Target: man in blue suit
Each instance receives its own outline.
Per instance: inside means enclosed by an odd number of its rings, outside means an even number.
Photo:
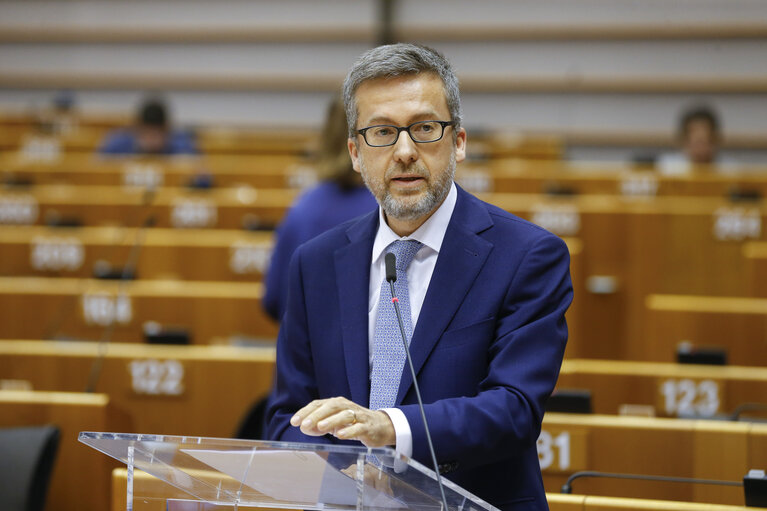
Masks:
[[[406,43],[371,49],[354,64],[344,83],[351,161],[379,202],[379,210],[344,224],[301,246],[292,259],[287,308],[277,344],[277,380],[267,417],[269,438],[290,441],[340,442],[357,440],[370,447],[390,446],[431,466],[425,431],[405,360],[383,264],[387,251],[396,253],[397,294],[438,462],[446,477],[501,509],[547,510],[536,448],[546,401],[556,382],[568,335],[564,315],[572,299],[568,252],[562,240],[540,228],[468,194],[453,183],[456,164],[465,158],[466,133],[462,126],[457,80],[445,57],[434,50]]]

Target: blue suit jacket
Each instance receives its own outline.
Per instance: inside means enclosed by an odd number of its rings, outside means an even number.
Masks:
[[[536,447],[546,400],[555,386],[565,347],[567,332],[564,314],[572,299],[568,250],[562,240],[543,229],[476,198],[459,188],[458,197],[411,341],[411,349],[438,462],[447,470],[446,477],[501,509],[547,510]],[[369,401],[368,321],[368,292],[372,247],[379,221],[376,211],[331,230],[298,248],[291,263],[288,304],[277,345],[277,380],[267,417],[269,438],[288,441],[341,443],[333,437],[307,437],[288,423],[293,413],[313,399],[344,396],[365,407]],[[396,402],[409,421],[413,437],[413,458],[431,466],[423,425],[413,391],[411,376],[406,364]]]

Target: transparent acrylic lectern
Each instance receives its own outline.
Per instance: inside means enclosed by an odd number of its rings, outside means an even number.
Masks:
[[[214,511],[247,508],[262,508],[316,510],[411,510],[439,511],[443,508],[435,473],[421,464],[390,449],[370,449],[361,447],[157,435],[83,432],[78,436],[81,442],[127,464],[127,511]],[[450,511],[497,511],[494,507],[443,478],[443,484]]]

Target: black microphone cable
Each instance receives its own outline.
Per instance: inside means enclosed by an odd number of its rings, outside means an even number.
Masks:
[[[448,506],[431,437],[419,388],[410,352],[399,305],[399,301],[396,295],[394,283],[396,282],[396,255],[390,252],[386,254],[385,258],[386,278],[390,285],[392,300],[396,313],[407,360],[413,380],[414,388],[421,416],[423,421],[426,434],[427,442],[432,460],[442,500],[443,511],[448,511]]]
[[[740,421],[741,417],[744,413],[753,412],[767,412],[767,404],[761,403],[744,403],[738,406],[737,406],[730,416],[730,420],[735,421]]]
[[[577,479],[589,477],[598,478],[606,478],[662,482],[682,483],[701,484],[743,487],[742,481],[728,481],[681,477],[648,475],[614,473],[594,471],[579,471],[570,476],[561,488],[561,494],[572,494],[572,482]]]

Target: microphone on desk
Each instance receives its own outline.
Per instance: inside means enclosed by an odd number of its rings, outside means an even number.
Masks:
[[[399,301],[396,295],[394,283],[397,281],[396,270],[396,258],[395,254],[390,252],[385,255],[385,276],[390,285],[393,306],[394,306],[404,347],[407,360],[413,380],[413,384],[420,412],[424,425],[428,445],[442,500],[443,511],[448,511],[446,498],[433,445],[417,380],[411,356],[399,305]]]

